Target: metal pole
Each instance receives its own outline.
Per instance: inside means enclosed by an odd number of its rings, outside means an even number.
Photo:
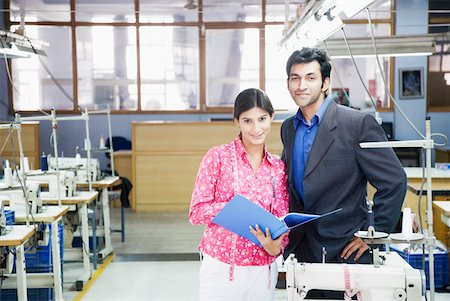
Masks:
[[[109,152],[110,150],[110,165],[112,172],[112,176],[115,177],[114,158],[114,152],[112,134],[111,124],[110,109],[109,105],[108,103],[107,110],[108,129],[109,140],[110,142]]]
[[[90,166],[91,156],[91,144],[89,130],[89,117],[88,112],[86,107],[85,110],[85,116],[86,116],[85,120],[86,126],[85,125],[86,133],[86,141],[87,161],[86,172],[87,174],[89,191],[92,191],[92,186]]]
[[[434,271],[434,255],[433,251],[434,247],[433,219],[432,204],[432,193],[431,170],[431,149],[434,145],[429,145],[426,149],[426,159],[427,181],[427,215],[428,233],[429,239],[433,239],[433,242],[428,244],[429,254],[429,267],[430,297],[431,301],[435,301],[435,294]],[[430,117],[427,115],[425,125],[426,135],[426,139],[431,141]]]
[[[60,182],[60,176],[58,154],[58,149],[56,133],[57,125],[56,114],[55,109],[52,109],[51,112],[52,131],[55,162],[56,173],[57,183],[57,192],[58,206],[61,206],[61,201]]]
[[[24,157],[23,146],[21,136],[22,138],[21,129],[20,116],[17,112],[15,115],[15,120],[17,123],[17,132],[19,148],[20,162],[22,168],[23,190],[25,201],[26,221],[26,225],[29,226],[29,211],[30,205],[28,202],[27,192],[26,179],[26,175],[24,163]],[[16,169],[17,171],[17,166]]]

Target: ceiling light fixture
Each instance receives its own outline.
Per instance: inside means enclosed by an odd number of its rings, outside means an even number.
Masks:
[[[44,46],[48,46],[48,43],[33,39],[31,39],[23,35],[16,34],[5,30],[0,30],[0,57],[2,56],[8,58],[25,58],[30,57],[31,54],[46,55],[45,51],[43,49]]]
[[[432,55],[435,51],[435,42],[438,40],[443,38],[443,34],[427,34],[423,35],[386,36],[376,37],[377,49],[378,55],[386,57],[411,56],[425,56]],[[375,56],[370,38],[349,38],[347,40],[351,48],[354,57],[371,57]],[[350,55],[344,41],[344,40],[338,39],[326,40],[326,47],[331,58],[349,58]],[[326,48],[323,42],[318,44],[318,47]]]
[[[326,39],[343,26],[342,18],[349,19],[374,2],[374,0],[361,0],[357,1],[347,0],[310,0],[304,9],[302,7],[302,12],[285,32],[283,37],[278,44],[281,46],[286,46],[288,42],[295,45],[294,47],[310,47],[315,46],[320,42]]]

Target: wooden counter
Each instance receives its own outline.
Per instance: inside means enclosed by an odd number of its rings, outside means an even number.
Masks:
[[[166,211],[181,212],[188,212],[193,186],[201,160],[209,148],[217,145],[229,143],[238,135],[239,130],[232,121],[218,121],[214,122],[136,122],[132,123],[132,137],[133,193],[132,205],[137,211],[158,212]],[[282,144],[280,138],[280,132],[281,122],[274,122],[267,141],[267,146],[272,153],[280,155],[282,150]]]
[[[39,122],[24,122],[21,127],[23,151],[24,151],[24,156],[28,157],[30,170],[36,169],[40,169],[40,149]],[[19,147],[17,135],[17,131],[15,131],[11,134],[12,140],[13,138],[14,154],[11,148],[11,142],[9,141],[5,144],[5,140],[8,138],[9,130],[0,130],[0,147],[6,144],[1,154],[2,160],[8,159],[12,165],[14,156],[15,155],[17,162],[19,159]]]

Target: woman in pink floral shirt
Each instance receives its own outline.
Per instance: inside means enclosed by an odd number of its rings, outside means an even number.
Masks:
[[[241,133],[230,143],[211,148],[201,162],[192,196],[189,215],[189,221],[193,224],[206,224],[206,228],[199,246],[203,259],[200,271],[200,300],[273,300],[276,281],[278,272],[275,260],[282,252],[287,243],[287,233],[275,240],[271,239],[268,229],[259,229],[258,225],[248,230],[256,235],[263,248],[213,223],[212,220],[216,215],[234,195],[240,194],[279,217],[288,213],[288,196],[286,181],[285,165],[280,159],[268,152],[265,146],[265,140],[270,130],[274,114],[274,110],[267,95],[260,89],[246,89],[237,96],[234,106],[234,121]]]

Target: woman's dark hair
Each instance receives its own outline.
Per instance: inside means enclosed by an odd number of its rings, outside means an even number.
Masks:
[[[318,48],[309,48],[305,47],[300,50],[295,50],[289,58],[286,65],[286,71],[289,78],[292,66],[292,65],[297,64],[302,64],[311,62],[316,61],[320,64],[320,69],[322,77],[322,81],[330,77],[331,69],[331,64],[330,59],[327,53],[324,49]]]
[[[273,107],[269,98],[265,92],[259,89],[255,88],[250,88],[244,90],[237,95],[234,105],[234,109],[233,118],[238,120],[241,114],[253,108],[257,107],[269,113],[270,116],[273,116],[274,111]]]

